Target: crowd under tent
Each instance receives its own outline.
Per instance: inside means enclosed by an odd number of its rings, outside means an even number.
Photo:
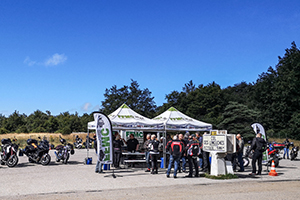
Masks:
[[[127,139],[129,133],[135,133],[135,135],[142,144],[144,140],[144,132],[156,132],[159,140],[160,134],[158,133],[162,133],[163,137],[166,138],[166,132],[169,131],[209,131],[212,129],[212,125],[192,118],[180,112],[176,108],[172,107],[163,113],[152,119],[147,118],[137,113],[131,109],[125,104],[124,104],[117,109],[117,110],[107,116],[111,120],[113,131],[119,131],[122,138]],[[88,123],[88,135],[90,130],[95,130],[97,122],[93,121]],[[166,160],[166,154],[165,150],[166,140],[163,140],[163,150],[164,160]]]

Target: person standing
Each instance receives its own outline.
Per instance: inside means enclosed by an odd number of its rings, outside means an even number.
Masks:
[[[203,153],[202,155],[202,149],[200,148],[200,152],[199,159],[199,167],[202,168],[203,166],[203,155],[202,157]],[[200,133],[198,132],[196,132],[196,137],[199,142],[200,147],[203,146],[202,145],[202,137]]]
[[[287,159],[289,159],[289,148],[291,144],[292,143],[290,143],[288,138],[287,137],[285,141],[284,142],[284,146],[285,144],[284,150],[283,159],[285,159],[285,155],[287,155]]]
[[[205,172],[209,172],[210,170],[209,154],[209,152],[203,151],[202,151],[203,155],[203,167],[201,171]],[[209,133],[205,132],[204,135]],[[202,145],[203,147],[203,144]]]
[[[126,143],[127,145],[127,151],[130,152],[134,152],[138,151],[139,147],[139,143],[137,139],[135,138],[133,134],[130,134],[130,139],[128,139]]]
[[[150,156],[149,147],[148,147],[150,142],[151,136],[151,134],[147,134],[146,139],[146,141],[144,143],[145,155],[147,167],[147,170],[144,172],[150,172],[150,168],[151,168],[150,164],[151,164],[150,160]]]
[[[183,151],[181,159],[182,161],[182,172],[185,172],[186,170],[186,159],[187,159],[186,155],[186,151],[185,149],[189,141],[188,142],[188,138],[183,136],[183,134],[179,134],[179,140],[183,143],[184,147],[184,153]],[[179,163],[179,173],[181,173],[181,169],[180,162]]]
[[[240,134],[237,134],[236,139],[237,137],[238,142],[237,140],[238,148],[237,154],[239,165],[240,165],[240,169],[237,171],[242,172],[244,172],[244,166],[243,157],[244,143],[243,139]]]
[[[102,167],[102,163],[100,161],[99,156],[101,155],[98,155],[97,148],[97,138],[95,134],[94,136],[94,148],[97,155],[97,160],[95,169],[95,173],[104,173]]]
[[[254,151],[252,162],[252,173],[248,174],[251,175],[261,175],[262,169],[262,161],[263,153],[266,149],[267,145],[266,141],[262,138],[262,134],[260,133],[259,132],[253,140],[251,145],[250,150]],[[258,171],[256,174],[256,160],[258,164]]]
[[[153,134],[151,137],[151,139],[149,143],[149,148],[150,152],[149,153],[151,157],[152,169],[151,175],[152,174],[158,174],[158,169],[157,162],[159,155],[159,144],[160,144],[158,140],[156,139],[156,135]]]
[[[122,154],[122,147],[124,144],[119,134],[117,135],[116,136],[114,142],[113,140],[114,154],[114,167],[119,168],[119,166]]]
[[[170,151],[170,161],[168,166],[167,175],[166,175],[168,179],[170,176],[170,174],[171,168],[174,162],[174,178],[177,178],[177,172],[180,160],[181,157],[184,149],[184,144],[176,137],[178,136],[174,136],[172,141],[168,142],[168,146],[167,144],[166,149],[169,153]]]
[[[196,138],[196,135],[192,134],[192,138],[187,145],[187,155],[189,166],[189,174],[185,177],[193,177],[193,165],[195,169],[195,177],[199,177],[199,171],[198,166],[197,159],[200,153],[200,149],[199,142]]]
[[[130,134],[129,137],[131,138],[126,141],[128,142],[124,142],[127,144],[127,151],[132,153],[136,153],[134,152],[138,151],[139,147],[139,143],[137,139],[135,138],[133,134]],[[131,155],[127,157],[129,158],[127,159],[134,160],[136,159],[136,155]],[[134,168],[134,163],[132,165]]]

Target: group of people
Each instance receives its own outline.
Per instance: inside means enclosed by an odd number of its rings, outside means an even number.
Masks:
[[[177,172],[186,172],[186,166],[187,160],[189,165],[189,172],[186,177],[199,177],[199,170],[205,172],[209,172],[210,168],[209,156],[209,152],[202,151],[202,137],[199,132],[191,135],[187,132],[185,135],[181,134],[177,134],[171,139],[168,134],[166,140],[166,151],[168,156],[168,160],[166,176],[170,178],[171,168],[174,167],[173,177],[177,179]],[[158,174],[158,160],[160,156],[162,143],[157,139],[155,134],[147,134],[143,147],[145,151],[145,155],[147,167],[146,172],[151,172],[151,174]],[[117,132],[113,137],[114,159],[113,161],[114,167],[119,168],[122,154],[122,148],[126,143],[128,152],[136,152],[139,148],[139,141],[135,138],[133,134],[130,134],[129,138],[126,142]],[[262,138],[262,134],[258,133],[252,142],[250,150],[254,152],[252,162],[252,171],[250,175],[260,175],[262,171],[262,159],[263,153],[266,149],[267,145],[266,141]],[[231,160],[233,165],[233,169],[236,170],[235,156],[236,158],[237,156],[240,168],[239,172],[244,172],[243,156],[244,142],[241,135],[237,133],[237,152],[232,155],[228,155],[229,160]],[[95,172],[102,173],[102,164],[97,162]],[[97,141],[94,137],[94,147],[97,152]],[[256,162],[258,165],[258,172],[256,169]],[[287,148],[289,144],[286,140],[286,143]]]
[[[202,151],[202,137],[199,132],[191,135],[187,132],[184,136],[183,134],[175,135],[172,140],[168,141],[166,146],[166,150],[169,154],[169,162],[167,171],[166,175],[169,179],[170,175],[172,166],[174,166],[173,178],[177,178],[177,172],[186,171],[186,160],[188,161],[189,167],[189,172],[186,177],[190,178],[194,176],[195,177],[199,177],[199,167],[203,171],[207,172],[210,168],[209,159],[209,152]],[[181,167],[180,160],[183,162]],[[199,158],[199,163],[198,161]],[[195,169],[195,174],[194,172]]]

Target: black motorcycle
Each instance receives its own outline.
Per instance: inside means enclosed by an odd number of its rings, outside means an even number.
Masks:
[[[88,137],[87,138],[86,142],[85,142],[82,144],[86,147],[84,148],[90,148],[88,149],[92,148],[92,143],[94,140],[92,138]]]
[[[78,139],[77,137],[74,143],[75,148],[77,149],[81,149],[82,147],[82,139],[78,137]]]
[[[65,139],[61,138],[61,135],[60,137],[60,142],[64,145],[59,145],[56,147],[56,151],[54,152],[56,156],[56,162],[60,162],[61,161],[65,164],[67,164],[68,160],[70,156],[70,153],[72,156],[75,152],[72,144],[68,143],[67,143]]]
[[[299,149],[299,147],[298,146],[294,146],[293,142],[291,142],[292,149],[291,150],[290,154],[291,160],[295,160],[297,156]]]
[[[51,156],[49,154],[49,142],[44,138],[42,141],[40,137],[37,137],[41,140],[38,142],[37,140],[33,139],[28,139],[27,141],[28,147],[27,145],[23,151],[23,153],[27,156],[30,163],[40,163],[43,165],[47,165],[49,164],[51,160]]]
[[[2,143],[1,148],[1,152],[0,161],[1,165],[5,165],[5,164],[9,167],[13,167],[17,165],[19,158],[18,160],[17,153],[18,149],[18,145],[14,143],[12,143],[11,139],[7,138],[9,139],[2,139],[1,142]],[[13,139],[13,142],[17,141],[15,140],[17,139]]]

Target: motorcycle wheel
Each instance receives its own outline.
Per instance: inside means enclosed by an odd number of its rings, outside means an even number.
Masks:
[[[243,157],[244,167],[247,167],[249,164],[250,163],[249,158],[245,157]]]
[[[7,161],[6,164],[8,167],[15,167],[17,165],[18,161],[18,157],[15,155],[11,155]]]
[[[64,164],[67,164],[69,158],[69,154],[68,152],[66,159],[64,160],[63,161]]]
[[[82,148],[81,144],[79,147],[78,145],[78,149],[81,149]]]
[[[294,160],[295,159],[295,155],[293,154],[291,154],[291,160]]]
[[[272,159],[274,160],[275,167],[278,167],[279,163],[279,159],[277,158]],[[272,162],[272,161],[271,160],[271,162]]]
[[[51,159],[50,155],[48,154],[44,154],[46,155],[43,155],[40,161],[42,165],[48,165],[50,163]]]

